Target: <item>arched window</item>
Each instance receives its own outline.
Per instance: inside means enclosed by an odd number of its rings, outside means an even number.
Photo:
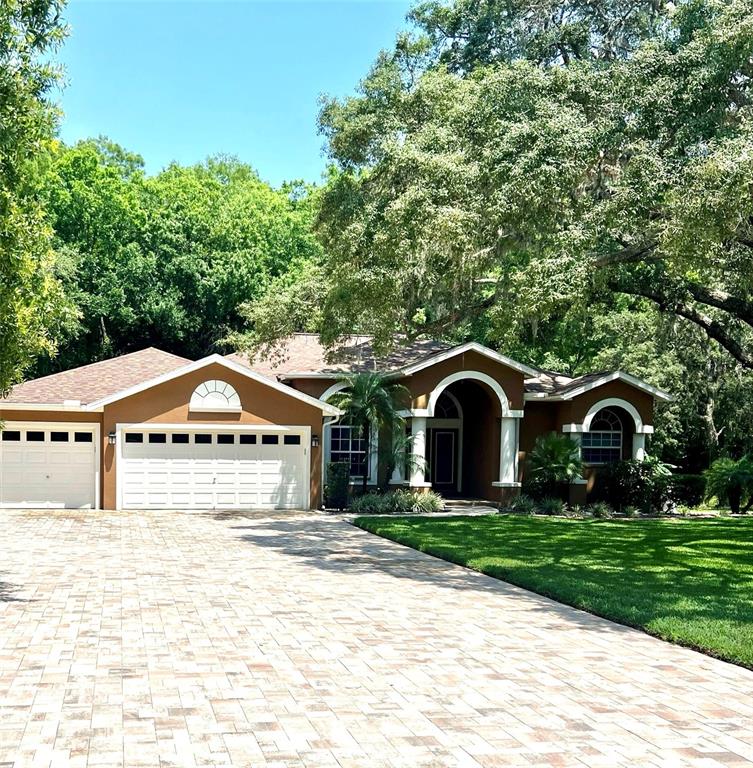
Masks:
[[[241,411],[240,399],[236,391],[229,383],[219,380],[209,380],[200,384],[194,391],[191,398],[189,408],[192,411],[204,412]]]
[[[442,393],[436,403],[433,417],[447,419],[456,419],[460,417],[455,403],[452,398],[447,395],[447,393]]]
[[[621,460],[622,456],[623,432],[622,423],[618,415],[612,409],[604,408],[596,414],[591,422],[589,431],[582,434],[581,445],[583,461],[589,464],[606,464]]]

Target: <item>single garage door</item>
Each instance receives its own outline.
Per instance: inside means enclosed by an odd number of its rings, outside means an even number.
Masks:
[[[75,423],[57,423],[53,424],[6,422],[0,436],[0,508],[95,508],[97,499],[98,471],[98,426]]]
[[[235,431],[229,430],[174,431],[127,429],[122,432],[120,481],[122,485],[121,507],[135,509],[269,509],[304,508],[308,505],[309,472],[307,442],[308,431],[304,428],[286,428],[282,430]]]

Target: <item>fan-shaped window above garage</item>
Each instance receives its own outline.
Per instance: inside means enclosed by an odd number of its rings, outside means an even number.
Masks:
[[[241,410],[240,398],[234,388],[226,382],[219,380],[210,380],[202,383],[194,390],[190,402],[190,410],[198,412],[237,412]]]

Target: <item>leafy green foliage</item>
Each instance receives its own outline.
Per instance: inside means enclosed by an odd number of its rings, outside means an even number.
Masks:
[[[54,274],[55,258],[50,246],[50,232],[34,187],[39,159],[52,143],[57,113],[50,104],[49,93],[58,80],[58,73],[49,63],[49,57],[64,37],[65,29],[60,19],[63,3],[55,0],[39,0],[33,2],[6,0],[0,6],[0,394],[19,381],[37,355],[54,351],[54,331],[72,319],[74,313],[64,300]]]
[[[741,511],[741,506],[745,505],[742,511],[747,512],[753,505],[753,459],[749,456],[745,456],[738,460],[734,460],[728,457],[722,457],[713,462],[710,468],[704,473],[706,478],[706,491],[707,499],[716,496],[720,501],[729,503],[731,511],[736,514]]]
[[[439,512],[444,509],[444,500],[440,495],[432,491],[420,492],[412,492],[403,488],[383,494],[371,492],[356,497],[352,500],[350,508],[353,513],[359,515],[418,515]]]
[[[173,165],[154,177],[145,177],[141,158],[102,138],[55,150],[41,184],[58,248],[65,256],[65,267],[60,269],[60,279],[81,312],[81,322],[62,344],[59,358],[47,365],[64,368],[151,345],[191,357],[199,357],[221,347],[224,337],[240,330],[246,323],[243,306],[292,270],[317,258],[321,250],[311,230],[312,212],[305,188],[293,186],[274,191],[248,166],[228,157],[216,157],[192,168]]]
[[[673,499],[671,491],[672,483],[671,467],[653,457],[647,457],[643,460],[625,460],[609,464],[601,468],[597,476],[594,498],[611,504],[618,512],[627,506],[636,507],[646,513],[664,511]]]
[[[562,486],[581,476],[583,464],[580,458],[578,446],[568,437],[553,432],[537,437],[533,449],[529,452],[527,478],[529,491],[532,495],[540,497],[555,497]]]
[[[342,380],[346,387],[329,398],[332,404],[344,411],[343,423],[360,429],[366,446],[370,445],[370,437],[372,430],[394,434],[404,431],[404,421],[398,412],[409,396],[407,389],[402,385],[387,379],[384,375],[370,372],[352,374]],[[366,470],[363,476],[363,490],[366,491],[369,473],[370,450],[366,452]]]
[[[338,509],[347,509],[349,497],[350,465],[346,462],[329,462],[326,467],[326,483],[324,489],[324,503],[327,508]]]
[[[753,519],[738,519],[570,520],[558,518],[493,515],[484,517],[356,519],[356,525],[379,535],[627,625],[640,628],[663,639],[696,648],[730,661],[753,668],[753,601],[749,600],[753,584]]]
[[[541,514],[546,515],[561,516],[565,514],[566,508],[565,502],[561,498],[555,497],[545,497],[538,502],[538,510]]]
[[[706,496],[706,477],[701,474],[684,474],[681,473],[672,475],[669,483],[671,496],[674,502],[687,507],[695,507],[701,504],[704,500]]]

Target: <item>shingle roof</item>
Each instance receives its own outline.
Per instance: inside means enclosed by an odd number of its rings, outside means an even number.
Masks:
[[[398,348],[385,356],[376,355],[369,336],[352,336],[330,357],[316,334],[295,334],[267,359],[256,357],[251,359],[246,355],[235,353],[226,356],[231,360],[243,364],[264,375],[284,378],[292,374],[330,374],[335,375],[367,371],[394,372],[421,359],[451,349],[452,345],[432,340],[415,341]]]
[[[117,393],[123,390],[186,365],[191,360],[151,347],[146,349],[28,381],[14,387],[9,396],[0,401],[0,405],[18,403],[63,405],[65,401],[79,401],[83,405]]]

